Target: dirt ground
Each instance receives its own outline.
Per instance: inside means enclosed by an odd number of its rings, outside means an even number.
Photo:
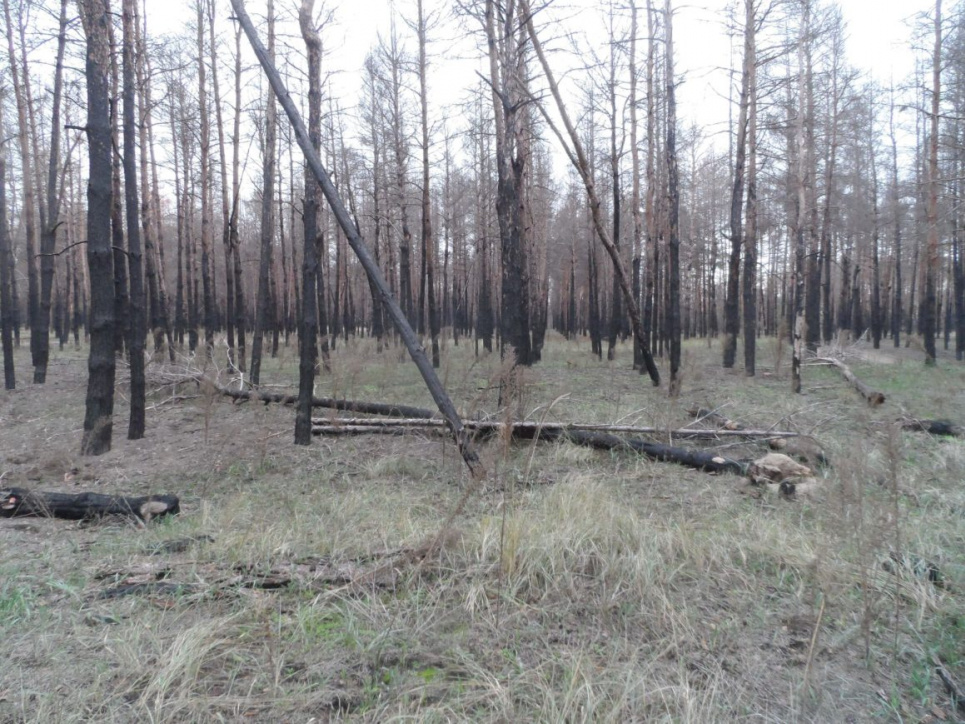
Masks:
[[[814,472],[820,488],[813,497],[789,500],[747,485],[740,476],[709,474],[623,452],[596,451],[565,444],[481,442],[490,480],[473,490],[453,445],[433,434],[318,437],[308,449],[292,445],[294,414],[289,406],[233,402],[182,377],[197,370],[197,359],[149,367],[148,431],[144,440],[128,441],[125,372],[119,367],[113,449],[96,459],[79,455],[86,380],[85,350],[55,351],[45,386],[30,385],[27,343],[18,352],[19,389],[0,393],[0,487],[135,495],[172,492],[181,498],[182,515],[145,526],[122,520],[0,519],[0,722],[377,721],[953,721],[956,710],[934,664],[965,688],[965,491],[965,440],[902,431],[896,422],[912,417],[965,420],[965,367],[944,355],[936,369],[926,369],[915,349],[855,345],[831,351],[888,398],[882,407],[869,409],[832,368],[806,367],[804,396],[789,393],[788,358],[772,340],[761,340],[758,377],[719,368],[719,347],[696,341],[685,345],[683,396],[672,401],[629,368],[629,348],[613,363],[599,362],[581,345],[553,338],[541,364],[526,372],[511,416],[520,419],[649,425],[669,430],[691,423],[687,408],[700,404],[756,429],[790,430],[815,438],[832,462]],[[416,374],[397,348],[378,354],[369,339],[336,348],[332,372],[319,377],[317,395],[432,406]],[[446,349],[440,374],[464,415],[496,414],[500,362],[464,344]],[[290,389],[298,373],[293,342],[264,369],[271,389]],[[729,438],[707,443],[727,458],[752,459],[766,452],[760,443]],[[441,537],[442,555],[423,562],[420,553],[464,496],[467,505]],[[233,382],[215,363],[207,374]]]

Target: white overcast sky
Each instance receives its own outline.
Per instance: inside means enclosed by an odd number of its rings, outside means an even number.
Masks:
[[[886,82],[893,76],[897,83],[913,69],[914,60],[911,44],[915,16],[934,8],[934,0],[839,0],[847,26],[847,53],[849,61],[858,68],[872,71],[879,80]],[[674,30],[678,73],[688,78],[681,91],[681,114],[692,117],[711,95],[722,92],[720,76],[712,70],[727,65],[730,45],[724,26],[726,8],[735,0],[674,0],[675,22]],[[365,54],[375,41],[377,32],[386,32],[392,5],[388,0],[338,0],[333,4],[339,26],[336,38],[342,46],[339,59],[346,68],[360,67]],[[437,56],[433,61],[435,65],[434,80],[450,89],[464,82],[464,75],[445,73],[447,60]],[[607,5],[606,0],[559,0],[568,7],[583,7],[586,15],[598,15],[602,24]],[[415,2],[400,0],[394,4],[399,12],[410,13]],[[451,4],[425,0],[428,7],[446,7]],[[249,1],[249,9],[254,12],[259,5]]]
[[[674,0],[674,35],[677,76],[683,80],[678,91],[678,115],[682,128],[694,121],[710,135],[727,128],[727,71],[732,43],[725,30],[726,8],[736,0]],[[846,56],[851,66],[873,74],[880,82],[900,84],[914,69],[913,41],[916,17],[933,9],[935,0],[838,0],[847,26]],[[376,45],[378,34],[388,35],[393,6],[399,16],[413,17],[416,0],[324,0],[326,7],[333,11],[334,23],[322,35],[330,54],[324,64],[340,71],[331,84],[342,109],[353,108],[361,97],[362,69],[365,55]],[[441,109],[465,96],[465,88],[478,82],[476,70],[486,71],[480,60],[470,59],[475,53],[475,41],[451,21],[441,26],[430,46],[430,100],[437,120],[444,113]],[[601,37],[601,56],[606,54],[604,28],[608,0],[556,0],[556,12],[568,14],[571,25],[591,37]],[[192,15],[193,0],[148,0],[149,32],[163,33],[182,28]],[[275,0],[276,13],[293,17],[301,0]],[[455,0],[423,0],[429,9],[449,16]],[[266,0],[246,0],[247,11],[255,18],[264,16]],[[400,19],[397,29],[411,49],[415,49],[414,34]],[[296,26],[289,26],[291,44],[301,47]],[[223,20],[230,9],[226,0],[218,6]],[[184,4],[184,13],[171,13],[172,5]],[[544,28],[544,43],[552,34],[552,28]],[[735,54],[740,52],[740,38],[735,39]],[[654,0],[654,4],[662,7],[664,0]]]

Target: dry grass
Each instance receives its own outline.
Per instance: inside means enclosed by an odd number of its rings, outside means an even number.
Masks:
[[[309,449],[292,446],[293,411],[279,406],[234,405],[189,386],[155,385],[147,440],[115,440],[115,449],[95,460],[79,456],[85,366],[79,352],[56,355],[49,384],[0,395],[0,472],[5,483],[54,489],[131,493],[174,492],[182,497],[183,516],[145,528],[107,522],[85,526],[62,521],[0,520],[0,582],[0,722],[367,721],[809,721],[924,720],[951,705],[929,662],[934,654],[965,684],[964,443],[894,430],[900,412],[965,421],[965,372],[951,362],[929,370],[906,356],[879,363],[850,359],[853,371],[889,395],[885,407],[869,411],[832,370],[805,369],[807,395],[792,396],[786,378],[766,373],[753,380],[719,369],[717,346],[686,345],[684,394],[673,402],[628,368],[628,349],[617,363],[598,362],[580,345],[553,340],[539,366],[523,372],[514,417],[680,427],[691,404],[722,408],[733,419],[813,434],[824,444],[835,466],[822,473],[823,491],[811,501],[789,501],[745,495],[739,478],[704,474],[622,453],[602,453],[566,445],[485,443],[482,451],[493,477],[445,533],[441,558],[417,571],[404,556],[435,534],[469,481],[451,444],[421,435],[317,439]],[[378,357],[368,340],[338,347],[332,374],[319,380],[318,393],[430,406],[417,374],[393,349]],[[463,411],[495,413],[500,364],[465,345],[447,347],[441,374]],[[158,579],[176,585],[142,595],[101,598],[115,583]],[[291,384],[298,370],[290,352],[262,368],[273,384]],[[153,555],[159,543],[207,535],[179,552]],[[762,448],[745,444],[726,448],[730,456],[753,456]],[[776,364],[777,346],[763,343],[761,365]],[[126,429],[121,395],[114,434]],[[940,586],[928,576],[929,566],[941,572]]]

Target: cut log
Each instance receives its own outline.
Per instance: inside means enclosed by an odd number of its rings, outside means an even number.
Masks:
[[[88,492],[76,494],[31,491],[21,488],[7,488],[0,490],[0,517],[18,517],[22,516],[49,517],[73,520],[78,520],[109,516],[133,517],[144,521],[180,513],[178,497],[173,495],[157,495],[134,497],[114,496]]]
[[[922,419],[902,420],[902,429],[911,431],[926,432],[930,434],[937,435],[960,437],[965,437],[965,428],[949,420],[939,419],[934,420]]]
[[[512,423],[514,437],[531,439],[542,431],[577,431],[657,435],[670,438],[717,439],[722,437],[769,438],[795,438],[798,433],[788,431],[680,429],[670,430],[657,427],[557,422],[536,422],[524,421]],[[312,419],[316,434],[355,434],[405,429],[445,429],[443,421],[436,419],[429,420],[420,418],[386,419],[361,418]],[[484,435],[498,433],[504,429],[505,423],[496,421],[464,420],[464,426],[475,433]]]
[[[879,406],[885,402],[885,396],[882,392],[875,390],[855,376],[849,367],[839,360],[832,358],[814,358],[811,363],[816,364],[826,364],[834,366],[838,368],[844,378],[850,383],[853,388],[861,394],[871,407]]]

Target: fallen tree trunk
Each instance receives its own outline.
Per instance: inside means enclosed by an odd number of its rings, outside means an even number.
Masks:
[[[173,495],[155,495],[135,497],[114,496],[88,492],[76,494],[31,491],[21,488],[7,488],[0,490],[0,517],[18,517],[22,516],[49,517],[73,520],[78,520],[109,516],[135,517],[146,522],[155,517],[179,514],[179,499]]]
[[[311,406],[366,414],[381,415],[391,417],[416,418],[422,420],[428,420],[437,416],[432,410],[402,404],[384,403],[375,403],[342,399],[313,397]],[[213,387],[221,394],[236,400],[253,401],[291,405],[297,403],[297,395],[277,393],[258,390],[232,390],[209,380]],[[440,420],[440,424],[446,424]]]
[[[637,438],[623,438],[613,434],[597,430],[576,429],[566,424],[530,423],[512,423],[512,435],[513,439],[548,441],[564,441],[596,449],[611,450],[630,450],[654,460],[675,463],[707,472],[745,474],[747,469],[746,463],[717,455],[711,452],[694,450],[657,443]],[[428,429],[432,431],[440,431],[444,428],[435,421],[364,420],[356,419],[344,424],[335,424],[331,421],[313,421],[312,433],[329,435],[382,433],[397,434],[404,429]],[[504,423],[467,421],[467,428],[486,434],[493,434],[504,430]],[[393,425],[399,422],[423,422],[429,424],[415,425]],[[686,430],[682,433],[711,433],[715,431]],[[655,428],[649,428],[655,432],[666,433]]]
[[[787,431],[757,430],[737,430],[679,429],[669,430],[657,427],[599,424],[521,421],[511,423],[514,436],[529,439],[543,432],[558,431],[578,431],[658,435],[671,438],[716,439],[721,437],[772,438],[786,438],[797,437],[799,433]],[[437,419],[407,418],[394,419],[351,418],[313,419],[313,425],[317,427],[316,434],[337,434],[344,429],[353,432],[374,432],[373,428],[394,429],[407,428],[420,429],[433,428],[445,429],[445,423]],[[507,423],[494,421],[464,420],[464,427],[477,433],[490,434],[501,432]]]
[[[710,452],[694,450],[656,443],[637,438],[623,438],[608,433],[578,430],[537,431],[532,429],[533,437],[542,440],[565,440],[572,443],[596,449],[611,450],[629,449],[651,459],[664,462],[671,462],[700,470],[704,472],[746,474],[747,464],[720,456]],[[530,431],[524,428],[521,437]]]
[[[934,420],[922,419],[914,419],[902,421],[902,429],[911,431],[926,432],[935,435],[944,435],[958,437],[965,437],[965,428],[949,420],[939,419]]]
[[[826,364],[834,366],[839,369],[842,375],[852,386],[857,391],[863,396],[870,406],[875,407],[884,403],[886,399],[884,393],[875,390],[855,376],[849,367],[839,360],[832,358],[814,358],[811,363],[816,364]]]

